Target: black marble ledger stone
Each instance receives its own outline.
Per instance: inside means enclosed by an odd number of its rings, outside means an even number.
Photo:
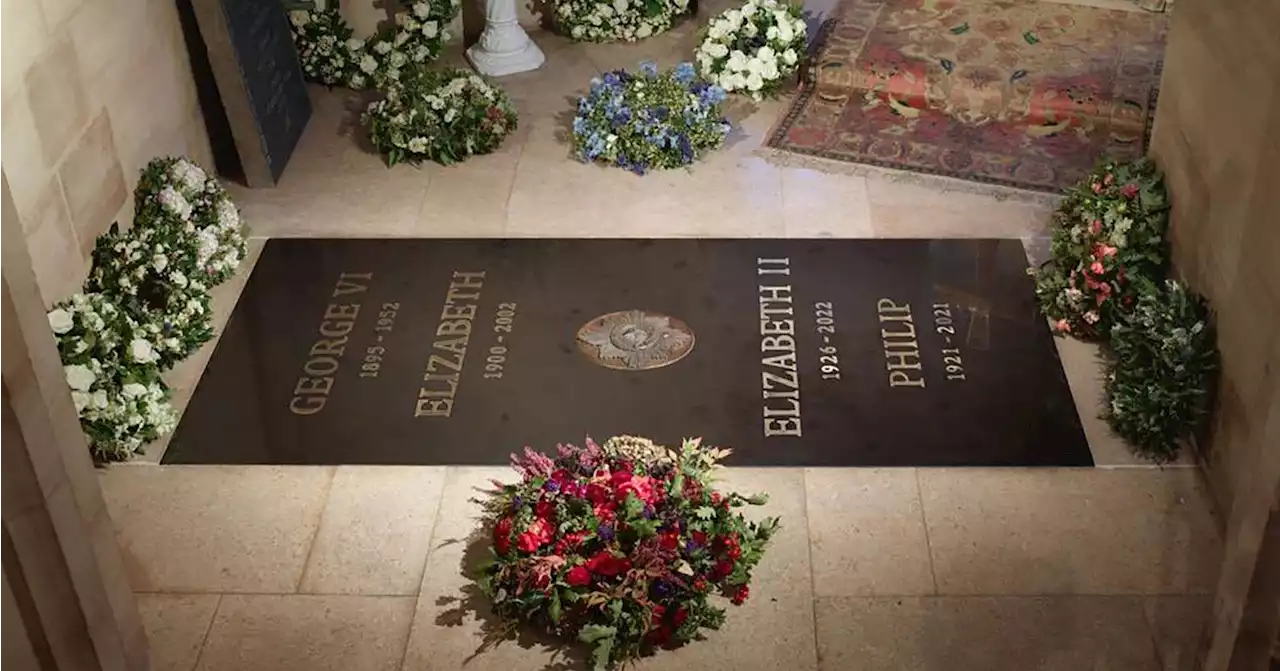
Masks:
[[[298,464],[504,464],[512,450],[621,434],[643,435],[670,445],[690,435],[736,449],[730,464],[767,466],[1092,466],[1091,455],[1046,321],[1037,313],[1022,244],[1015,240],[751,240],[273,240],[266,245],[164,458],[165,463]]]

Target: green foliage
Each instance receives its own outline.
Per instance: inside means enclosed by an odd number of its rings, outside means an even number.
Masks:
[[[1181,442],[1194,430],[1198,418],[1205,410],[1219,358],[1205,301],[1180,283],[1166,279],[1170,264],[1167,238],[1169,201],[1162,177],[1152,161],[1145,158],[1132,163],[1107,163],[1098,167],[1082,183],[1068,190],[1054,217],[1050,258],[1034,275],[1039,305],[1058,333],[1105,341],[1110,346],[1103,417],[1137,454],[1159,463],[1175,459]]]
[[[764,503],[765,497],[718,493],[710,487],[710,474],[729,451],[702,447],[698,441],[686,441],[678,451],[667,450],[642,439],[620,436],[600,446],[588,440],[585,447],[561,446],[555,459],[529,450],[513,460],[522,482],[500,487],[486,503],[486,520],[493,529],[493,561],[483,567],[475,583],[491,599],[494,612],[511,623],[524,623],[589,647],[594,669],[610,669],[655,650],[696,640],[703,630],[719,628],[724,622],[725,610],[711,601],[717,591],[739,604],[747,599],[750,576],[780,524],[775,517],[751,522],[734,509]]]
[[[1134,282],[1158,282],[1168,270],[1168,250],[1165,238],[1168,220],[1168,200],[1160,173],[1148,158],[1132,163],[1104,163],[1080,184],[1068,190],[1054,217],[1050,259],[1035,272],[1036,292],[1042,311],[1054,322],[1056,331],[1090,339],[1106,336],[1118,313],[1134,301]]]
[[[127,230],[114,225],[96,240],[84,292],[56,305],[48,314],[74,402],[95,459],[102,461],[121,461],[173,429],[177,419],[168,402],[169,391],[160,375],[207,342],[213,335],[209,289],[233,276],[245,254],[245,229],[237,209],[217,179],[186,158],[155,158],[144,170],[134,194],[134,222]]]
[[[476,75],[462,70],[431,71],[410,69],[385,89],[385,98],[370,105],[363,117],[373,143],[386,156],[389,167],[401,162],[417,164],[423,161],[433,161],[446,165],[460,162],[470,156],[489,153],[497,149],[508,134],[517,128],[517,113],[506,93]]]
[[[1203,300],[1178,282],[1170,280],[1159,286],[1144,285],[1134,308],[1126,313],[1112,328],[1110,345],[1114,355],[1107,379],[1108,408],[1105,416],[1112,428],[1142,455],[1157,462],[1167,462],[1176,458],[1180,441],[1190,433],[1207,407],[1209,389],[1218,368],[1218,354],[1207,308]]]

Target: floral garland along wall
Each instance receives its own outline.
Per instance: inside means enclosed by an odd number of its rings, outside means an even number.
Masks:
[[[233,276],[245,255],[246,230],[236,207],[216,178],[186,158],[157,158],[145,168],[135,191],[135,216],[132,226],[123,231],[115,224],[95,242],[90,272],[81,292],[58,304],[48,314],[72,397],[93,456],[98,461],[126,460],[148,443],[174,430],[177,421],[162,374],[212,338],[213,332],[209,290]]]
[[[1207,303],[1182,283],[1169,277],[1170,257],[1167,237],[1169,202],[1161,174],[1149,158],[1130,163],[1105,162],[1066,194],[1055,215],[1049,260],[1032,273],[1041,310],[1050,320],[1056,333],[1102,342],[1107,353],[1104,418],[1137,454],[1157,462],[1172,461],[1209,406],[1210,389],[1220,361]]]

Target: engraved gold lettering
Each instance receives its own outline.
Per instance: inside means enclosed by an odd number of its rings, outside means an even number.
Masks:
[[[319,333],[327,337],[333,338],[345,336],[354,328],[355,321],[327,321],[320,322]]]
[[[322,410],[327,402],[327,396],[315,395],[309,395],[307,396],[294,396],[291,401],[289,406],[292,413],[305,416],[314,414]]]
[[[922,374],[913,377],[908,371],[921,371],[922,367],[917,338],[909,303],[900,305],[888,298],[882,298],[877,303],[878,318],[882,325],[888,322],[895,324],[895,329],[881,328],[881,334],[889,385],[893,387],[910,387],[925,388],[925,380]]]
[[[758,284],[758,293],[761,345],[761,358],[762,412],[763,432],[765,437],[802,435],[799,374],[794,320],[774,318],[794,315],[792,291],[791,285],[772,285]],[[757,275],[791,275],[790,259],[784,258],[757,258]]]
[[[310,347],[307,360],[303,363],[302,372],[295,385],[295,393],[289,404],[290,412],[299,415],[314,415],[324,408],[335,383],[335,375],[339,369],[349,340],[348,336],[354,328],[361,307],[359,303],[335,302],[327,305],[317,330],[320,337]],[[335,297],[366,291],[373,277],[372,273],[341,272],[336,281],[331,295]]]
[[[793,417],[766,417],[764,420],[764,433],[765,437],[783,436],[794,436],[798,437],[802,436],[801,418],[798,415]]]
[[[453,406],[453,398],[419,398],[416,403],[414,417],[450,417]]]
[[[795,331],[794,320],[767,320],[761,319],[761,331],[762,335],[794,335]]]
[[[486,271],[454,271],[436,329],[437,340],[433,342],[415,405],[414,417],[451,417],[470,338],[473,331],[472,321],[476,314]],[[441,369],[455,372],[441,374]]]
[[[462,352],[458,352],[455,356],[451,357],[442,356],[434,353],[430,355],[426,368],[428,375],[437,371],[440,365],[451,370],[458,371],[462,371],[463,355],[465,348]],[[439,348],[439,343],[436,344],[437,348]]]

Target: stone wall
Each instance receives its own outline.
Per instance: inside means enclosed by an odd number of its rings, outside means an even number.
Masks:
[[[1177,271],[1209,298],[1216,313],[1224,367],[1212,435],[1202,442],[1210,483],[1224,517],[1229,515],[1244,478],[1255,467],[1264,448],[1267,423],[1280,423],[1280,206],[1280,43],[1273,32],[1280,23],[1280,3],[1275,0],[1179,0],[1173,19],[1151,152],[1165,171],[1173,198],[1172,237]]]
[[[174,0],[4,0],[2,22],[3,168],[10,185],[44,300],[50,304],[74,291],[83,280],[94,239],[114,221],[127,222],[131,215],[131,191],[143,166],[158,154],[185,154],[211,167],[211,156]]]

